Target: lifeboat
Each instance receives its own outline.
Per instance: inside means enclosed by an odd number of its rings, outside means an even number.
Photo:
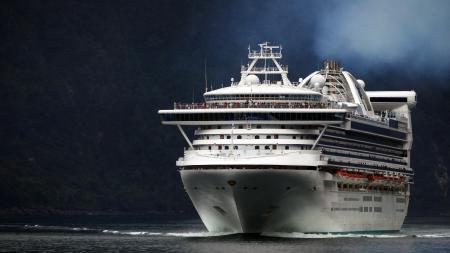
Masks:
[[[397,176],[392,176],[376,174],[374,174],[367,176],[367,177],[369,181],[370,182],[374,184],[394,185],[402,184],[404,183],[406,178],[405,177]]]
[[[367,177],[361,173],[357,172],[350,172],[340,169],[335,172],[335,176],[343,180],[344,181],[356,183],[356,182],[360,183],[361,182],[365,182],[367,179]]]

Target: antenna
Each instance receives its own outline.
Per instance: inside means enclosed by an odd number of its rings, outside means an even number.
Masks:
[[[205,92],[208,92],[208,87],[207,72],[207,60],[205,57],[204,66],[204,70],[205,86]]]

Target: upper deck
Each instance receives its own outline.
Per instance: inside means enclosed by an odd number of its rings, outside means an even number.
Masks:
[[[249,51],[249,64],[241,67],[241,79],[236,83],[232,77],[230,86],[208,91],[205,84],[204,102],[196,103],[173,103],[173,109],[159,111],[163,124],[182,125],[231,124],[255,124],[342,124],[349,120],[383,128],[389,128],[407,133],[410,129],[410,114],[408,110],[416,101],[414,92],[366,92],[364,81],[358,80],[348,72],[343,70],[337,61],[326,60],[322,69],[311,74],[297,83],[290,81],[287,76],[288,68],[277,61],[282,58],[281,51],[281,46],[273,46],[266,42],[259,44],[260,51]]]

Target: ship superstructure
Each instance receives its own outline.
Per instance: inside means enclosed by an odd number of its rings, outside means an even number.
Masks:
[[[260,43],[258,51],[249,50],[249,64],[242,67],[240,81],[231,82],[230,86],[205,92],[203,103],[175,103],[173,110],[159,110],[163,124],[176,125],[189,146],[177,162],[184,187],[203,222],[209,231],[224,231],[241,233],[280,232],[331,232],[399,230],[407,213],[413,171],[410,165],[410,153],[412,142],[412,131],[410,111],[416,104],[416,95],[414,91],[387,91],[365,92],[365,83],[346,71],[335,60],[325,60],[323,68],[296,83],[288,80],[288,68],[278,62],[282,58],[281,47]],[[196,126],[193,140],[184,132],[183,126]]]

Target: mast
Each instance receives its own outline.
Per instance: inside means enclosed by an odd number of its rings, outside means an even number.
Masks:
[[[251,50],[250,45],[248,49],[249,50],[248,57],[251,62],[246,69],[243,65],[241,71],[241,79],[238,85],[244,85],[247,83],[245,81],[247,76],[252,74],[255,75],[264,75],[264,83],[270,83],[267,79],[267,75],[281,75],[281,79],[282,85],[292,85],[287,76],[288,72],[287,66],[282,66],[277,60],[282,58],[282,47],[280,46],[269,45],[269,42],[259,43],[260,50]],[[264,60],[264,67],[257,67],[254,65],[260,60]],[[267,66],[267,61],[272,61],[276,67],[271,67]]]
[[[207,72],[207,60],[205,57],[204,67],[204,71],[205,87],[205,92],[208,92],[208,87]]]

